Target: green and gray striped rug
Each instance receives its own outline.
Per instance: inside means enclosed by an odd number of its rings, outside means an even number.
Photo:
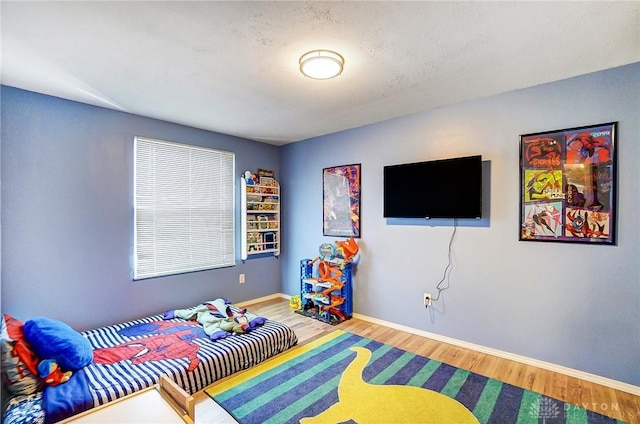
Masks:
[[[241,424],[326,423],[450,423],[454,424],[473,423],[519,424],[542,423],[587,423],[592,424],[621,422],[582,408],[433,360],[349,333],[338,330],[309,344],[296,347],[273,359],[228,379],[206,390],[207,394],[223,407]]]

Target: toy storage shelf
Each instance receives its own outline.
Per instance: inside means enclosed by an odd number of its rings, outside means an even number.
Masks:
[[[330,266],[340,269],[341,276],[332,280],[324,280],[318,277],[313,277],[314,273],[313,263],[312,259],[303,259],[300,263],[300,276],[301,288],[300,297],[301,309],[295,312],[334,325],[352,318],[352,263],[342,264],[326,261]]]
[[[269,254],[279,257],[280,251],[280,186],[274,178],[261,179],[261,184],[248,184],[244,174],[241,178],[241,205],[242,209],[241,220],[241,259],[245,260],[252,255]]]

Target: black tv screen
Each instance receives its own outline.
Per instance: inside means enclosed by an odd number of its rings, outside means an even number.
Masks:
[[[466,157],[384,166],[383,203],[384,201],[384,217],[391,218],[482,218],[482,159],[480,155]]]

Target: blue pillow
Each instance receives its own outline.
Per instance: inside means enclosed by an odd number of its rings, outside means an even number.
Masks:
[[[60,321],[43,317],[37,317],[25,322],[24,327],[24,334],[26,339],[41,360],[50,359],[55,360],[63,371],[73,371],[81,369],[93,361],[93,350],[88,340],[68,325]]]

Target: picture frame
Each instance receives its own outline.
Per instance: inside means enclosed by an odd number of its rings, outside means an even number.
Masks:
[[[361,164],[351,164],[325,168],[323,170],[323,236],[360,238],[361,229],[360,222],[361,182]]]
[[[600,124],[520,135],[520,218],[519,241],[535,241],[615,245],[617,225],[617,159],[616,155],[617,135],[617,122]]]

